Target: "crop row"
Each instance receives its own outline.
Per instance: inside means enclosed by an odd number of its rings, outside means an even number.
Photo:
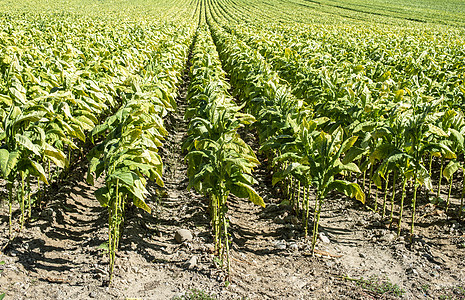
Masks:
[[[228,196],[236,195],[264,207],[263,200],[254,188],[253,170],[260,164],[255,152],[265,155],[273,176],[272,184],[278,184],[302,221],[307,236],[309,219],[313,221],[312,244],[315,248],[321,209],[333,190],[366,203],[367,208],[387,214],[391,223],[398,203],[398,235],[401,235],[403,210],[407,203],[412,206],[410,236],[414,236],[415,210],[419,198],[443,205],[446,211],[453,206],[459,219],[464,211],[465,184],[456,182],[463,177],[465,166],[465,121],[463,115],[465,96],[465,45],[462,29],[432,26],[426,30],[421,26],[393,26],[332,17],[344,9],[328,10],[329,1],[321,12],[314,9],[315,3],[297,0],[284,3],[234,0],[179,0],[172,3],[162,0],[154,11],[143,11],[134,4],[121,11],[107,3],[96,3],[94,7],[112,8],[108,16],[97,17],[99,13],[85,7],[82,17],[72,13],[61,15],[7,14],[0,21],[0,172],[8,191],[10,234],[13,238],[13,206],[16,200],[22,212],[20,223],[22,228],[28,211],[30,218],[34,203],[39,204],[40,181],[46,184],[65,177],[71,166],[86,155],[90,162],[86,180],[91,184],[105,178],[94,195],[109,212],[110,275],[112,273],[127,206],[133,205],[149,212],[146,185],[149,179],[162,186],[163,163],[158,151],[168,133],[162,119],[177,108],[175,100],[190,48],[192,55],[185,119],[189,120],[188,137],[183,146],[188,164],[189,187],[208,197],[216,253],[226,259],[229,271]],[[259,149],[255,151],[240,138],[243,127],[256,133]],[[447,198],[442,199],[441,188],[444,177],[448,182]],[[345,17],[360,18],[364,12],[349,12]],[[454,182],[461,187],[459,195],[452,194]],[[451,198],[460,197],[460,205],[451,206]],[[312,220],[310,202],[312,193],[315,197]],[[75,3],[68,9],[78,11],[81,6]],[[160,15],[158,21],[149,21],[154,14]]]
[[[1,42],[0,115],[2,123],[0,134],[0,166],[9,194],[10,240],[13,233],[12,214],[16,198],[22,211],[21,228],[24,224],[26,207],[30,218],[33,205],[40,202],[39,181],[46,183],[65,177],[72,163],[84,157],[90,145],[96,143],[87,156],[90,161],[87,179],[92,185],[97,177],[104,176],[105,185],[95,192],[96,198],[109,210],[109,223],[110,275],[113,271],[115,254],[121,233],[120,226],[124,220],[125,207],[131,204],[150,212],[145,200],[148,193],[145,186],[149,179],[163,186],[162,175],[163,162],[157,152],[167,132],[163,124],[163,117],[176,109],[175,97],[195,27],[182,20],[177,26],[166,23],[139,24],[107,22],[72,16],[64,17],[58,22],[51,16],[26,22],[18,15],[2,24],[2,33],[9,32],[9,36],[2,36]]]
[[[396,198],[396,185],[400,185],[402,192],[399,202],[399,213],[398,234],[400,234],[404,203],[408,182],[413,190],[411,236],[414,231],[417,190],[422,184],[426,187],[425,196],[432,195],[432,166],[435,157],[439,157],[440,172],[437,181],[438,186],[435,201],[444,201],[445,210],[449,209],[454,174],[463,167],[463,143],[464,137],[462,105],[465,91],[462,75],[463,65],[463,42],[459,38],[454,42],[440,44],[454,35],[442,35],[433,39],[429,36],[416,40],[401,35],[385,36],[378,35],[372,29],[361,29],[336,27],[331,32],[331,26],[315,26],[261,25],[232,25],[224,21],[225,17],[216,15],[215,19],[231,34],[235,35],[258,52],[281,77],[290,83],[294,95],[308,104],[309,115],[314,119],[325,120],[321,127],[327,132],[334,132],[336,128],[342,128],[348,136],[357,137],[357,142],[344,159],[355,159],[363,175],[362,185],[374,210],[378,210],[378,189],[372,199],[372,185],[377,189],[384,188],[383,217],[385,213],[389,184],[392,184],[390,221],[393,221],[394,202]],[[439,198],[442,178],[449,180],[447,199]],[[289,162],[300,164],[302,157],[293,150]],[[457,208],[459,218],[463,213],[463,191],[460,204]],[[294,142],[284,142],[280,147],[295,147]],[[404,33],[419,36],[418,31],[406,29]],[[381,38],[387,46],[381,46]]]
[[[191,83],[189,87],[187,99],[189,106],[185,116],[189,121],[188,137],[183,146],[188,152],[186,158],[188,165],[189,187],[193,187],[200,193],[209,198],[209,207],[213,229],[216,253],[226,258],[228,273],[230,265],[228,224],[227,211],[228,207],[227,202],[229,194],[248,199],[258,205],[265,206],[263,200],[251,186],[257,182],[252,176],[253,169],[258,165],[258,161],[253,151],[241,138],[238,132],[239,129],[254,122],[254,117],[240,112],[242,107],[236,104],[228,92],[229,87],[210,33],[204,19],[201,19],[201,24],[197,30],[190,72]]]
[[[112,276],[115,260],[115,255],[122,232],[121,227],[124,222],[125,211],[128,205],[133,205],[150,213],[152,209],[144,202],[148,192],[146,188],[147,180],[151,180],[162,186],[163,163],[158,151],[164,138],[168,133],[163,124],[163,117],[170,111],[174,111],[176,104],[174,98],[177,93],[177,88],[186,60],[193,33],[188,27],[184,30],[177,29],[170,34],[168,40],[149,53],[150,57],[143,71],[135,76],[131,82],[132,92],[126,91],[119,110],[93,129],[91,134],[92,139],[101,140],[90,152],[88,156],[90,163],[87,180],[92,183],[103,174],[105,185],[94,192],[101,205],[108,208],[109,220],[110,277]]]
[[[290,93],[290,89],[286,82],[282,81],[260,54],[249,47],[234,36],[229,34],[214,23],[215,18],[212,14],[210,21],[211,30],[225,68],[229,73],[232,85],[238,98],[243,101],[247,111],[256,117],[255,127],[258,133],[261,150],[267,154],[269,161],[273,161],[274,177],[273,182],[286,181],[284,185],[293,205],[298,211],[300,206],[306,234],[308,225],[310,206],[310,186],[316,191],[317,199],[315,203],[312,247],[315,247],[321,208],[329,192],[336,190],[340,191],[363,202],[365,197],[358,184],[334,177],[343,171],[348,174],[352,172],[359,172],[358,167],[349,159],[342,160],[342,155],[349,150],[356,141],[356,137],[347,137],[340,125],[328,134],[320,128],[325,123],[326,119],[313,119],[307,107]],[[301,186],[304,193],[301,200]]]

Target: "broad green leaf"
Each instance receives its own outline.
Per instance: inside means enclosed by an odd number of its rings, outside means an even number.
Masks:
[[[443,137],[448,137],[448,134],[442,129],[432,124],[428,124],[428,132],[429,132],[438,136]]]
[[[29,113],[25,115],[17,116],[19,117],[15,119],[15,124],[18,124],[22,122],[36,122],[42,120],[46,113],[43,111],[34,111],[36,112]],[[16,106],[15,108],[17,108]]]
[[[89,131],[93,129],[95,125],[90,119],[83,115],[82,115],[75,118],[74,119],[78,125],[82,127],[83,130],[89,130]]]
[[[352,147],[346,152],[342,160],[342,164],[346,164],[355,160],[359,158],[365,153],[368,152],[364,149],[362,149],[358,147]]]
[[[450,128],[449,131],[451,135],[456,141],[457,142],[459,147],[462,152],[464,151],[464,138],[463,134],[462,134],[458,131],[452,128]]]
[[[68,161],[64,153],[60,150],[55,148],[49,144],[45,142],[44,148],[44,152],[45,158],[47,158],[51,160],[54,164],[60,168],[64,168],[68,165]]]
[[[344,180],[335,180],[328,185],[325,195],[326,194],[332,190],[336,190],[343,193],[347,196],[351,198],[355,198],[363,203],[365,203],[365,195],[360,187],[357,183],[351,183]]]
[[[0,94],[0,103],[2,103],[6,106],[8,107],[12,105],[13,105],[13,103],[12,99],[8,96]]]
[[[393,145],[391,144],[383,144],[379,146],[371,153],[369,158],[371,163],[373,164],[376,160],[380,160],[381,161],[388,157],[390,155],[395,151],[398,149]]]
[[[297,154],[293,152],[289,152],[282,154],[282,155],[275,158],[274,158],[273,162],[276,163],[276,162],[291,161],[299,161],[303,158]]]
[[[105,186],[96,190],[94,193],[97,199],[100,203],[102,207],[107,207],[110,201],[110,196],[108,188]]]
[[[23,93],[19,91],[15,88],[13,88],[13,87],[9,89],[11,94],[12,94],[14,98],[15,98],[20,102],[23,104],[26,104],[27,102],[26,95]]]
[[[47,177],[46,179],[46,174],[42,166],[42,165],[37,162],[30,160],[30,164],[32,168],[31,173],[37,177],[38,177],[38,179],[42,181],[46,184],[48,184]]]
[[[105,132],[109,129],[109,125],[106,123],[102,124],[100,124],[94,127],[91,133],[91,136],[94,137],[99,135]]]
[[[100,160],[96,157],[92,157],[91,161],[90,161],[86,179],[87,183],[94,185],[94,177],[92,173],[96,172],[97,166],[100,162]]]
[[[433,189],[431,178],[430,178],[428,170],[422,165],[420,165],[420,167],[417,171],[417,180],[420,185],[425,185],[426,188],[430,191],[434,190]]]
[[[354,163],[349,163],[347,164],[342,164],[338,167],[342,170],[340,171],[347,171],[357,173],[361,173],[361,171],[358,166]]]
[[[114,181],[116,184],[116,180],[118,179],[120,180],[120,184],[123,183],[128,186],[130,187],[134,185],[134,177],[137,177],[134,173],[130,172],[124,172],[118,171],[110,174],[107,181]]]
[[[87,141],[86,140],[86,136],[84,132],[82,127],[76,124],[70,124],[70,126],[73,130],[70,132],[69,132],[73,137],[77,138],[83,142]]]
[[[155,181],[158,186],[163,187],[164,187],[164,181],[163,181],[161,172],[156,171],[152,171],[151,174],[152,179],[154,177],[155,177]]]
[[[264,207],[266,206],[263,200],[252,187],[244,183],[240,182],[236,182],[235,184],[243,188],[247,191],[248,195],[248,199],[253,203],[260,206]]]
[[[19,151],[8,152],[8,150],[4,149],[0,149],[0,165],[4,180],[5,179],[7,179],[10,173],[15,167],[17,162],[20,155]]]
[[[144,210],[149,213],[151,213],[151,209],[150,208],[145,202],[145,198],[144,194],[149,194],[140,180],[134,180],[134,184],[132,187],[128,188],[131,193],[132,193],[134,197],[133,198],[134,205]]]
[[[449,181],[454,173],[460,168],[460,163],[455,161],[450,161],[448,165],[443,169],[443,176]]]
[[[344,153],[352,147],[357,140],[358,138],[358,136],[353,136],[348,139],[347,139],[343,142],[339,151],[341,154]]]
[[[29,138],[25,136],[20,134],[16,134],[15,138],[16,142],[25,148],[29,150],[35,154],[39,156],[41,155],[41,151],[40,147],[32,142]]]
[[[455,153],[446,145],[442,143],[440,143],[441,150],[442,148],[441,154],[443,154],[446,159],[455,159],[457,158]]]

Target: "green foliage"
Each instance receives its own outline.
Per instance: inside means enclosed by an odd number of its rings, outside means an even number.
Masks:
[[[191,289],[187,294],[180,297],[176,297],[172,299],[181,300],[213,300],[217,299],[216,297],[209,294],[202,290],[196,289]]]
[[[29,219],[41,187],[66,177],[80,156],[89,158],[87,180],[91,185],[100,179],[104,184],[95,193],[95,197],[109,212],[109,246],[111,272],[122,231],[127,204],[151,213],[146,184],[150,180],[163,187],[163,163],[159,152],[167,133],[163,119],[177,107],[175,100],[190,47],[195,36],[185,117],[189,122],[188,137],[183,145],[188,165],[189,187],[208,197],[217,254],[227,256],[229,269],[228,197],[234,195],[264,207],[266,203],[257,191],[253,171],[259,164],[256,153],[240,136],[244,127],[257,134],[261,153],[266,159],[273,183],[302,220],[307,235],[311,193],[315,194],[312,247],[315,247],[321,209],[331,192],[338,192],[364,203],[367,208],[378,211],[378,190],[384,190],[382,217],[389,210],[391,223],[398,212],[398,235],[401,231],[405,201],[413,208],[410,231],[413,238],[417,199],[430,198],[435,187],[434,201],[448,210],[455,195],[452,188],[465,169],[464,66],[463,9],[453,1],[414,3],[410,0],[385,3],[388,12],[380,14],[376,5],[366,5],[366,0],[346,1],[289,2],[270,1],[268,6],[257,0],[239,0],[233,6],[221,1],[192,1],[175,8],[172,1],[58,1],[51,3],[20,1],[0,5],[0,171],[8,191],[10,235],[13,239],[13,205],[20,205],[20,227]],[[464,211],[465,185],[463,181],[457,215],[460,219]],[[440,195],[444,177],[449,186],[447,197]],[[95,147],[88,153],[83,153],[91,143]],[[37,185],[39,192],[34,195],[32,185]],[[413,190],[413,197],[406,197],[408,189]],[[431,170],[437,163],[439,172]],[[392,204],[387,209],[388,195]]]
[[[373,275],[367,278],[362,277],[358,279],[354,278],[344,277],[344,279],[348,280],[353,281],[364,290],[371,292],[377,295],[384,295],[384,294],[393,296],[402,297],[406,290],[401,289],[397,284],[393,284],[389,279],[385,278],[383,279]]]
[[[364,202],[365,196],[359,185],[345,180],[335,180],[335,176],[344,173],[360,172],[358,166],[349,159],[342,160],[344,155],[354,144],[357,140],[357,136],[344,139],[344,131],[342,127],[328,128],[330,133],[325,132],[323,126],[328,126],[329,118],[311,118],[312,112],[300,101],[293,96],[286,84],[280,81],[277,73],[272,70],[262,56],[248,47],[233,35],[229,34],[211,22],[211,26],[213,37],[218,47],[226,69],[231,72],[231,81],[236,87],[236,91],[247,109],[257,120],[256,124],[262,151],[266,153],[273,162],[274,169],[273,184],[283,181],[285,189],[292,190],[288,187],[296,181],[305,187],[312,186],[317,190],[317,203],[315,207],[314,228],[313,233],[315,246],[321,203],[330,191],[337,190]],[[306,212],[305,225],[308,221],[309,203],[308,193],[303,202]],[[294,205],[296,197],[294,193],[290,196]]]
[[[445,293],[441,295],[440,294],[439,299],[449,300],[447,299],[465,299],[465,287],[459,286],[452,286],[454,287],[449,287],[445,288],[445,287],[441,290]]]
[[[191,81],[188,92],[189,107],[185,115],[186,119],[190,119],[187,139],[182,147],[188,151],[186,158],[188,164],[189,188],[194,188],[210,199],[209,205],[215,242],[215,249],[217,254],[225,253],[228,273],[230,268],[229,253],[229,241],[227,213],[228,208],[227,201],[229,193],[241,198],[248,198],[252,203],[265,207],[265,203],[252,186],[258,182],[251,176],[253,170],[259,163],[251,147],[244,142],[238,134],[238,130],[255,122],[255,118],[251,115],[239,111],[243,108],[237,105],[227,92],[228,86],[208,28],[202,24],[197,31],[190,74]]]
[[[92,185],[102,175],[105,179],[105,185],[94,193],[101,205],[108,208],[109,216],[109,228],[110,280],[111,282],[117,249],[122,232],[126,207],[131,204],[151,214],[151,209],[145,200],[149,193],[146,188],[147,180],[151,180],[162,186],[163,163],[158,151],[164,138],[168,133],[163,124],[163,118],[168,112],[176,109],[172,94],[176,93],[176,85],[180,78],[180,72],[187,54],[188,45],[192,35],[191,31],[162,34],[165,43],[176,41],[169,47],[160,46],[157,50],[160,55],[153,53],[147,56],[149,67],[160,63],[167,68],[154,70],[148,73],[139,69],[140,73],[132,75],[120,88],[120,99],[122,104],[119,109],[91,131],[91,141],[99,141],[89,153],[88,158],[90,162],[86,180]],[[161,81],[154,85],[148,80],[169,77],[171,81]],[[177,54],[173,56],[165,55],[168,53]]]
[[[301,130],[296,126],[305,120],[319,120],[308,129],[310,133],[322,131],[330,134],[341,126],[346,136],[357,138],[349,151],[341,158],[341,162],[353,161],[357,168],[352,165],[338,175],[353,179],[357,176],[359,188],[366,194],[366,205],[378,210],[378,189],[384,189],[383,218],[386,212],[386,202],[390,184],[392,189],[390,215],[392,223],[396,203],[399,209],[398,235],[400,233],[407,183],[413,180],[414,192],[412,206],[411,237],[414,231],[417,190],[424,185],[428,194],[433,190],[433,182],[438,185],[437,194],[438,198],[443,176],[449,183],[449,192],[445,201],[448,209],[455,175],[462,169],[464,132],[462,107],[464,91],[463,81],[455,76],[449,79],[439,74],[460,73],[463,65],[463,52],[457,53],[454,49],[463,47],[464,41],[459,32],[453,28],[429,26],[426,30],[433,35],[425,36],[421,33],[425,28],[408,23],[396,26],[360,25],[358,21],[351,23],[335,18],[329,22],[327,17],[315,15],[311,11],[293,12],[290,5],[279,6],[281,11],[286,11],[286,21],[280,12],[271,13],[280,21],[269,20],[266,13],[259,17],[243,16],[249,22],[230,22],[227,16],[212,8],[207,15],[224,66],[231,75],[231,80],[237,95],[255,117],[262,151],[266,153],[275,171],[274,183],[280,182],[282,189],[295,209],[299,211],[302,186],[311,185],[307,174],[311,168],[307,164],[305,156],[294,153],[304,147],[298,140]],[[440,175],[433,179],[431,170],[432,160],[441,159]],[[296,20],[304,20],[310,15],[311,24],[295,24]],[[465,189],[463,189],[458,216],[462,215]],[[395,193],[399,179],[402,186],[401,199]],[[399,36],[412,37],[408,42],[398,43]],[[376,199],[372,197],[372,188],[376,189]],[[431,36],[441,36],[438,41]],[[383,21],[390,22],[388,15]],[[315,11],[325,10],[319,6]],[[309,208],[303,204],[303,211]],[[447,57],[439,54],[450,53]],[[343,1],[343,6],[351,6]],[[410,52],[414,48],[416,55]],[[401,53],[410,53],[404,57]],[[307,197],[304,192],[304,204]]]

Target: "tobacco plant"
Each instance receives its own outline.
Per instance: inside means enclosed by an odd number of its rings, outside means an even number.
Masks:
[[[252,116],[239,111],[243,108],[235,104],[227,92],[228,85],[225,80],[220,63],[214,53],[216,52],[207,27],[203,24],[197,31],[193,62],[190,75],[192,81],[189,87],[188,100],[190,106],[186,113],[185,117],[189,119],[188,138],[182,147],[188,151],[186,158],[188,164],[189,188],[193,188],[209,198],[209,207],[212,223],[216,253],[226,258],[228,277],[230,276],[229,237],[228,229],[229,223],[227,215],[228,207],[227,200],[230,193],[240,198],[247,198],[255,204],[265,206],[263,200],[257,193],[252,186],[258,182],[251,176],[253,170],[259,163],[253,151],[241,138],[238,133],[239,129],[256,121]]]
[[[317,123],[311,120],[302,122],[301,129],[293,147],[295,152],[287,152],[276,159],[281,160],[288,159],[292,161],[285,170],[276,173],[273,179],[273,184],[279,181],[286,175],[292,173],[298,180],[302,180],[305,186],[307,182],[315,189],[316,197],[314,211],[312,237],[312,250],[314,250],[317,240],[320,215],[322,206],[330,192],[335,191],[341,192],[352,198],[355,198],[363,203],[365,202],[365,195],[358,184],[342,179],[335,177],[341,174],[360,173],[358,166],[352,162],[353,158],[344,155],[354,144],[357,139],[357,135],[349,138],[344,138],[343,128],[339,127],[332,133],[327,133],[317,129]],[[307,234],[309,207],[309,202],[305,203],[306,212],[305,235]]]

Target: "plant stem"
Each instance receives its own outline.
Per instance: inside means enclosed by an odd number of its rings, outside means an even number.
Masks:
[[[437,194],[438,199],[440,196],[440,192],[442,180],[443,174],[444,157],[442,154],[441,160],[441,164],[439,178]]]
[[[447,214],[449,207],[450,203],[450,199],[451,193],[453,182],[453,176],[455,175],[451,174],[448,193],[446,204],[446,210],[445,210]]]
[[[12,237],[12,211],[13,193],[13,185],[12,183],[8,183],[9,195],[9,238],[11,241]]]
[[[417,194],[418,186],[416,183],[416,178],[414,181],[414,193],[412,203],[412,218],[411,225],[410,236],[411,242],[413,242],[414,228],[415,221],[416,205]],[[415,178],[416,176],[418,174],[415,174]]]
[[[224,197],[223,195],[222,206],[222,215],[223,225],[224,237],[226,252],[227,272],[227,276],[229,282],[231,277],[230,272],[230,259],[229,246],[228,227],[228,221],[226,216],[227,210],[226,202],[227,198],[226,194]]]
[[[298,180],[297,193],[297,202],[296,200],[297,204],[296,214],[298,217],[300,209],[301,205],[300,206],[301,200],[301,184],[300,180]]]
[[[312,256],[314,256],[314,252],[317,240],[318,233],[318,229],[320,217],[321,206],[321,202],[320,195],[318,195],[316,199],[315,206],[315,214],[313,231],[312,244]]]
[[[113,274],[115,262],[115,258],[117,241],[117,233],[118,219],[117,221],[119,198],[119,178],[117,178],[116,183],[116,187],[115,200],[113,201],[113,205],[109,205],[109,214],[111,219],[110,223],[112,223],[112,228],[110,231],[109,240],[110,262],[110,276],[109,280],[110,284],[113,278]]]
[[[310,204],[309,206],[310,196],[310,188],[309,185],[306,189],[305,209],[305,238],[309,237],[308,236],[308,224],[309,214],[309,210]],[[305,192],[305,189],[304,190]]]
[[[216,203],[216,214],[215,218],[216,224],[215,223],[216,228],[215,228],[217,236],[218,244],[218,254],[219,254],[223,247],[221,235],[221,206],[221,195],[217,195],[215,205]]]
[[[429,166],[429,175],[431,179],[432,176],[432,168],[433,156],[431,153],[430,157]]]
[[[21,202],[21,223],[20,230],[22,230],[24,225],[25,219],[25,194],[24,196],[25,190],[25,176],[24,172],[21,172],[20,176],[21,178],[21,188],[20,192]]]
[[[393,221],[394,201],[395,201],[396,189],[397,174],[397,170],[394,170],[393,179],[392,191],[391,204],[390,221],[391,225]]]
[[[382,218],[386,217],[385,216],[386,208],[387,197],[388,195],[389,179],[389,174],[387,174],[385,182],[384,197],[383,203],[383,207]]]
[[[410,241],[413,242],[414,233],[415,215],[416,211],[416,207],[417,193],[419,185],[417,182],[418,174],[418,166],[416,166],[414,172],[413,185],[414,183],[414,193],[412,203],[412,217],[411,224],[410,237]]]
[[[41,207],[41,198],[43,194],[46,194],[42,192],[40,184],[41,181],[39,179],[37,182],[37,189],[36,198],[36,202],[35,206],[39,208]]]
[[[401,232],[401,225],[403,213],[404,201],[406,193],[406,188],[407,178],[408,177],[404,176],[402,187],[402,193],[400,207],[400,211],[398,223],[398,227],[397,236],[399,236]]]
[[[371,200],[372,184],[373,168],[371,167],[370,169],[368,183],[369,187],[368,191],[367,200]],[[375,205],[376,207],[376,204]]]
[[[121,194],[120,198],[120,202],[119,207],[120,205],[120,215],[118,228],[119,228],[117,244],[117,250],[119,247],[119,242],[121,239],[123,235],[124,231],[124,222],[126,214],[125,208],[126,200],[126,195],[122,194]]]
[[[28,204],[29,208],[28,213],[28,218],[31,219],[32,215],[32,211],[31,194],[30,177],[29,173],[27,177],[27,182]]]
[[[305,227],[305,223],[307,210],[307,201],[306,186],[304,186],[302,196],[302,208],[303,206],[301,218],[302,222],[302,226]]]
[[[465,175],[464,173],[462,184],[461,202],[459,209],[458,218],[460,219],[462,218],[463,210],[464,201],[465,189]]]

